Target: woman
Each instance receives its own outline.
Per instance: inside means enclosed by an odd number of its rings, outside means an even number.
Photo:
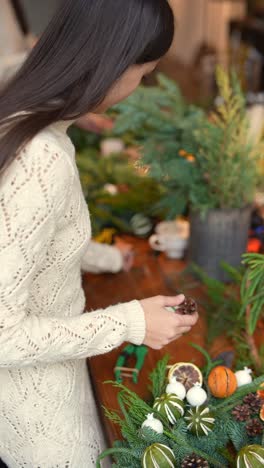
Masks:
[[[122,268],[123,257],[116,248],[103,246],[90,242],[91,232],[89,213],[82,193],[75,161],[74,149],[66,133],[72,122],[91,111],[99,113],[129,95],[139,84],[143,76],[153,71],[159,60],[168,50],[173,38],[173,14],[165,0],[66,0],[17,75],[0,95],[0,166],[1,170],[0,191],[0,456],[9,467],[54,468],[85,468],[95,466],[96,459],[103,446],[103,439],[86,370],[85,358],[109,351],[124,341],[147,345],[157,350],[178,338],[195,324],[197,317],[183,317],[168,311],[166,307],[179,305],[185,297],[158,297],[126,303],[84,314],[85,301],[81,283],[81,270],[115,272]]]

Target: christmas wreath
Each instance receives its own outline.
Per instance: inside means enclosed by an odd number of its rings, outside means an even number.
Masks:
[[[104,409],[109,419],[120,426],[123,439],[115,442],[114,447],[101,454],[97,462],[97,467],[101,466],[99,461],[111,454],[114,460],[113,468],[128,467],[132,468],[215,467],[259,468],[264,466],[264,375],[253,379],[250,370],[246,368],[235,373],[229,368],[219,364],[207,367],[203,372],[192,363],[179,363],[168,367],[168,356],[164,356],[150,375],[151,385],[151,396],[149,401],[144,401],[135,393],[122,384],[114,382],[112,384],[120,389],[118,397],[120,412]]]

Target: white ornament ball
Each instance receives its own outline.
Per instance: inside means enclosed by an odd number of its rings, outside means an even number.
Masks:
[[[244,367],[244,370],[237,371],[235,374],[237,381],[238,387],[240,387],[244,385],[249,384],[252,382],[252,378],[251,373],[252,375],[252,370],[246,367]]]
[[[108,193],[113,196],[118,194],[118,187],[116,185],[112,184],[108,183],[110,184],[105,184],[104,186],[104,190]]]
[[[150,428],[154,431],[158,433],[158,434],[162,434],[163,432],[163,425],[160,420],[159,420],[155,418],[154,417],[153,413],[147,415],[147,419],[144,421],[142,425],[142,429],[145,427]]]
[[[103,140],[102,141],[100,147],[102,155],[105,157],[111,156],[113,154],[118,154],[123,152],[125,148],[124,142],[120,139],[114,138],[108,138]]]
[[[189,404],[194,407],[198,407],[202,405],[206,402],[208,396],[206,392],[201,386],[201,384],[197,382],[187,393],[186,397]]]
[[[186,390],[183,384],[177,381],[176,377],[172,377],[169,383],[166,388],[166,393],[169,394],[173,394],[177,395],[183,401],[186,396]]]

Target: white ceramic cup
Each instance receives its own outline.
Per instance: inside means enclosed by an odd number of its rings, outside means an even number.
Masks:
[[[188,240],[184,238],[179,237],[177,233],[166,233],[164,234],[156,234],[152,235],[149,239],[150,246],[155,250],[165,252],[168,258],[173,259],[181,259],[184,254],[184,250],[186,249]]]
[[[187,220],[177,219],[179,220],[171,221],[165,221],[161,222],[156,226],[155,231],[158,235],[171,234],[175,234],[179,237],[186,239],[188,239],[190,234],[190,224]]]

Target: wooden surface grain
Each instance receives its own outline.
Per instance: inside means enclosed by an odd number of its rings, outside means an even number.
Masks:
[[[83,278],[83,286],[85,291],[87,302],[86,306],[88,311],[106,307],[118,303],[155,296],[161,294],[170,296],[175,295],[183,290],[199,301],[203,291],[194,284],[193,288],[191,279],[182,285],[182,273],[186,266],[185,262],[181,261],[169,260],[162,254],[158,256],[149,248],[147,241],[135,239],[129,239],[133,244],[135,251],[135,264],[131,272],[127,273],[97,275],[85,274]],[[201,354],[189,345],[190,341],[204,347],[206,332],[206,325],[201,311],[199,321],[190,333],[159,351],[149,350],[144,367],[140,374],[139,382],[136,386],[130,379],[126,378],[124,383],[143,397],[148,395],[148,376],[158,360],[167,352],[171,356],[170,363],[182,361],[191,361],[199,365],[203,365],[203,359]],[[113,370],[118,356],[123,346],[107,354],[89,359],[90,374],[109,445],[120,436],[118,428],[105,419],[102,406],[112,409],[118,409],[116,397],[118,391],[108,384],[104,384],[105,381],[114,379]]]

